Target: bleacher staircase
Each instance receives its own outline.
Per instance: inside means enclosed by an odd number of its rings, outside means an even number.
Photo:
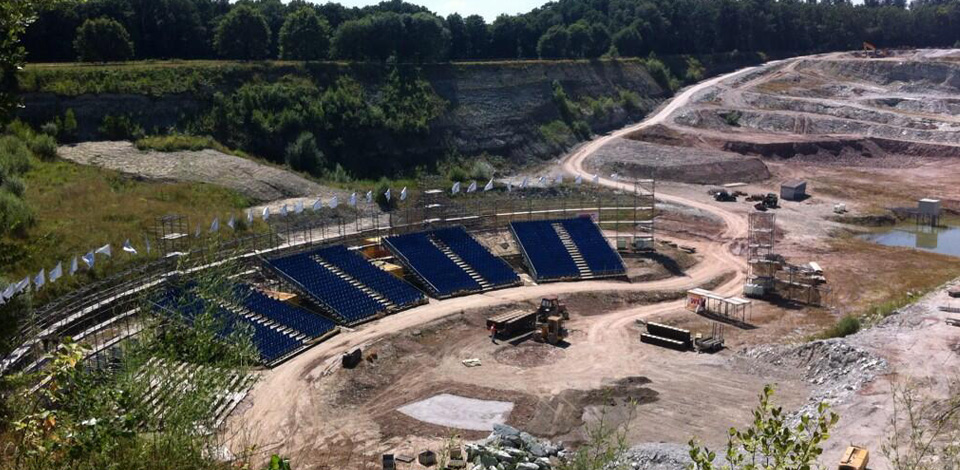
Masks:
[[[553,223],[552,226],[556,232],[561,242],[576,265],[582,279],[589,279],[593,277],[593,274],[585,260],[582,254],[570,235],[561,223]]]

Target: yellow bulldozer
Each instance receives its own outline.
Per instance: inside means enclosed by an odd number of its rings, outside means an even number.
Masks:
[[[543,297],[536,311],[512,311],[496,315],[488,318],[486,324],[487,329],[496,337],[510,338],[520,334],[526,334],[533,329],[533,340],[540,342],[545,342],[551,344],[558,344],[567,337],[567,331],[564,325],[564,321],[570,318],[565,304],[555,296]]]

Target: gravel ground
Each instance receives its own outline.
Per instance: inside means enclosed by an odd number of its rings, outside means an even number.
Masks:
[[[770,174],[763,162],[757,158],[713,150],[662,145],[623,138],[617,138],[600,148],[592,158],[588,164],[590,170],[604,175],[615,173],[629,177],[644,178],[654,177],[659,180],[704,184],[717,184],[735,182],[749,182],[763,180],[769,178]]]
[[[213,150],[168,152],[140,151],[132,143],[123,141],[105,141],[101,142],[89,142],[60,147],[59,152],[61,157],[79,164],[100,166],[136,177],[153,180],[199,182],[223,186],[237,191],[257,201],[271,201],[284,198],[299,197],[331,192],[329,189],[291,172]]]

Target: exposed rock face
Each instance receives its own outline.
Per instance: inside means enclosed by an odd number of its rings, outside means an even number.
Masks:
[[[533,157],[554,156],[576,141],[571,135],[562,142],[550,141],[541,134],[540,125],[561,119],[553,98],[553,81],[559,81],[572,101],[583,97],[615,97],[621,89],[637,93],[641,98],[640,109],[629,110],[617,105],[602,115],[584,116],[595,132],[605,132],[641,118],[668,94],[651,77],[639,61],[565,61],[551,62],[529,61],[475,64],[439,64],[423,66],[422,72],[437,94],[449,103],[447,111],[432,122],[429,135],[398,142],[381,132],[369,137],[376,141],[375,151],[387,157],[399,150],[440,156],[455,148],[461,155],[478,155],[484,152],[523,161]],[[207,91],[155,97],[133,94],[107,94],[70,96],[47,93],[27,93],[24,97],[25,107],[20,113],[21,119],[40,124],[73,109],[79,125],[78,133],[81,140],[96,140],[99,127],[105,116],[129,115],[148,132],[180,127],[190,118],[207,108],[214,90],[230,93],[237,85],[235,76],[229,83],[212,84]],[[341,75],[349,74],[372,91],[383,82],[387,68],[370,65],[352,65],[320,64],[315,67],[323,70],[272,69],[262,74],[266,80],[274,80],[287,73],[307,74],[323,89]]]

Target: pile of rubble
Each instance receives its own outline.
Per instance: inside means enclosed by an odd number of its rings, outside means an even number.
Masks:
[[[687,470],[692,463],[689,453],[689,448],[685,445],[666,443],[645,443],[633,447],[607,466],[608,469],[651,470]],[[723,462],[717,462],[719,467]],[[717,460],[723,460],[719,456]]]
[[[797,416],[813,412],[821,401],[836,406],[888,368],[885,360],[863,349],[850,345],[845,339],[835,339],[820,340],[794,345],[769,345],[746,350],[741,352],[744,356],[778,368],[788,368],[800,371],[806,381],[813,385],[810,402],[798,411]]]
[[[525,432],[520,431],[510,426],[497,424],[492,432],[486,439],[466,445],[467,468],[471,470],[548,470],[553,468],[569,456],[562,444],[539,439]]]

